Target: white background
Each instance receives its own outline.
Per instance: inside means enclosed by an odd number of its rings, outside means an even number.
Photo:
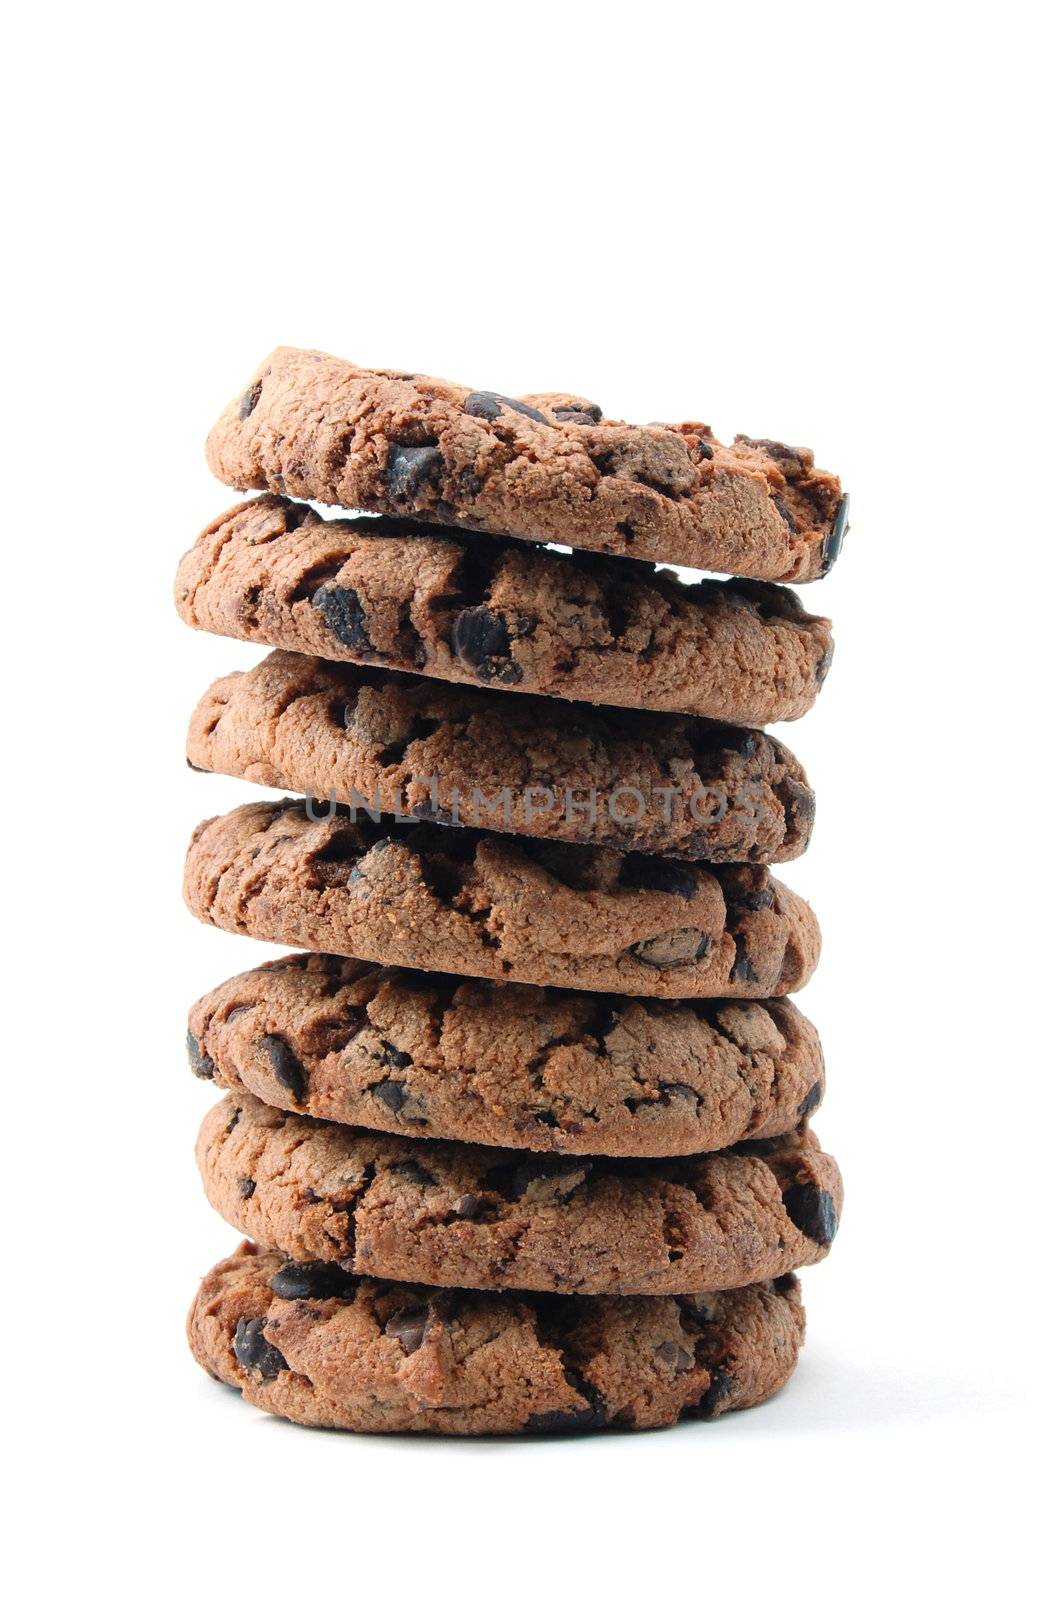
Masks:
[[[3,1429],[15,1452],[23,1594],[175,1585],[192,1594],[535,1592],[580,1587],[832,1595],[997,1587],[1044,1593],[1049,1574],[1045,1431],[1059,1388],[1059,727],[1060,352],[1051,107],[1060,87],[1045,13],[1037,6],[612,4],[35,6],[14,19],[2,108],[13,187],[4,252],[4,623],[9,817],[3,834],[7,1098]],[[816,711],[783,734],[806,763],[820,799],[813,849],[783,875],[818,907],[826,955],[802,1002],[825,1036],[831,1089],[817,1129],[844,1165],[848,1206],[832,1259],[805,1275],[809,1344],[790,1389],[761,1411],[654,1435],[506,1444],[364,1439],[304,1431],[265,1418],[205,1379],[185,1352],[182,1317],[198,1276],[234,1242],[200,1195],[190,1144],[213,1093],[184,1067],[184,1010],[204,989],[273,952],[193,923],[178,895],[183,847],[196,820],[253,796],[236,783],[185,772],[183,725],[210,678],[257,658],[253,648],[184,631],[169,602],[177,556],[233,495],[208,476],[201,443],[216,413],[279,341],[509,392],[568,388],[634,420],[699,417],[716,428],[810,443],[853,492],[853,530],[836,573],[802,598],[836,618],[836,662]]]

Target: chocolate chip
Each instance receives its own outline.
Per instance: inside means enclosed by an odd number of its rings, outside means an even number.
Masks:
[[[386,1039],[373,1046],[373,1057],[389,1068],[404,1069],[412,1064],[412,1056],[406,1052],[399,1049]]]
[[[265,1052],[275,1077],[282,1087],[289,1091],[297,1101],[304,1098],[306,1090],[306,1078],[303,1066],[286,1040],[279,1035],[272,1034],[262,1037],[259,1047]]]
[[[510,658],[511,643],[506,618],[485,605],[459,611],[452,624],[452,647],[460,662],[474,670],[481,681],[507,683],[519,681],[523,675],[520,666]]]
[[[256,1372],[263,1381],[273,1381],[281,1371],[289,1369],[283,1353],[264,1338],[265,1317],[259,1317],[251,1319],[239,1318],[232,1341],[233,1354],[242,1369]]]
[[[823,541],[821,552],[821,576],[826,575],[834,565],[838,557],[848,530],[849,496],[845,494],[841,497],[832,529]]]
[[[256,1183],[254,1179],[244,1177],[237,1180],[237,1189],[242,1199],[249,1199],[255,1193],[256,1187]]]
[[[431,1309],[428,1305],[408,1309],[393,1314],[385,1325],[384,1331],[386,1335],[397,1339],[404,1353],[408,1355],[417,1351],[423,1345],[431,1319]]]
[[[834,1201],[828,1192],[811,1183],[793,1185],[783,1191],[783,1204],[791,1221],[806,1237],[823,1246],[829,1245],[837,1232],[837,1215]]]
[[[703,438],[699,438],[698,443],[698,450],[700,459],[713,459],[714,453],[712,446]]]
[[[752,869],[759,873],[757,877],[752,876],[750,870],[737,869],[725,874],[724,888],[726,900],[730,911],[740,911],[753,912],[769,909],[774,905],[775,895],[764,869]],[[760,883],[762,887],[754,887],[754,883]]]
[[[738,932],[734,937],[735,953],[732,969],[732,981],[755,984],[759,982],[759,973],[748,955],[746,936]]]
[[[262,381],[255,381],[243,395],[239,403],[238,412],[240,420],[246,420],[255,408],[261,398],[262,388]]]
[[[830,640],[815,670],[815,681],[818,687],[822,687],[825,680],[833,658],[834,650],[834,640]]]
[[[664,1362],[675,1370],[683,1372],[692,1370],[695,1365],[695,1357],[670,1339],[655,1347],[654,1353]]]
[[[706,1304],[697,1298],[689,1297],[678,1297],[677,1301],[682,1327],[689,1332],[705,1328],[711,1325],[719,1314],[718,1308],[712,1304]]]
[[[772,1285],[773,1291],[778,1294],[788,1293],[797,1287],[798,1279],[792,1271],[772,1279]]]
[[[484,1208],[485,1200],[483,1196],[472,1193],[465,1193],[459,1197],[452,1207],[453,1214],[464,1220],[471,1220],[478,1216]]]
[[[720,1371],[713,1375],[709,1384],[689,1414],[700,1417],[712,1417],[718,1415],[723,1408],[723,1403],[734,1387],[734,1379],[728,1372]]]
[[[443,457],[437,442],[423,445],[392,445],[389,452],[386,477],[388,492],[397,499],[414,499],[426,488],[437,482],[443,467]]]
[[[695,874],[674,860],[665,857],[632,853],[626,855],[617,881],[621,887],[654,890],[677,895],[687,901],[691,900],[697,891],[698,881]]]
[[[391,1080],[385,1080],[371,1086],[371,1092],[374,1098],[394,1113],[398,1114],[407,1100],[409,1091],[405,1085]]]
[[[602,408],[590,402],[583,403],[575,402],[569,405],[552,407],[555,418],[560,422],[584,426],[596,425],[602,421]]]
[[[312,607],[321,612],[324,622],[341,643],[353,649],[373,652],[373,646],[365,629],[366,613],[359,596],[355,590],[334,584],[325,584],[314,593],[311,600]]]
[[[186,1037],[186,1044],[189,1062],[194,1075],[202,1079],[209,1080],[215,1076],[216,1068],[215,1064],[211,1057],[202,1050],[196,1038],[190,1030]]]
[[[603,415],[602,408],[590,401],[573,400],[568,404],[552,407],[553,414],[558,420],[574,422],[586,425],[600,424]]]
[[[792,513],[781,495],[777,494],[770,495],[772,501],[792,532],[797,532],[797,524]]]
[[[488,657],[508,655],[510,647],[509,631],[505,616],[484,606],[463,610],[456,618],[453,631],[455,648],[461,659],[469,665],[478,666]]]
[[[492,391],[478,391],[468,396],[464,408],[466,413],[487,420],[495,420],[500,416],[502,407],[506,407],[535,421],[549,425],[550,420],[543,413],[521,401]]]
[[[405,1179],[423,1186],[437,1186],[437,1178],[416,1160],[402,1160],[390,1168],[391,1172]]]
[[[357,1291],[359,1279],[335,1263],[319,1262],[292,1262],[288,1263],[276,1273],[271,1281],[272,1292],[278,1297],[286,1300],[344,1298],[352,1298]]]
[[[696,927],[670,931],[632,945],[628,953],[641,963],[663,971],[695,965],[705,955],[710,943],[708,935]]]
[[[812,1086],[797,1109],[797,1114],[800,1119],[807,1117],[820,1105],[823,1095],[823,1084],[819,1079]]]
[[[604,1397],[595,1385],[575,1366],[567,1364],[563,1367],[564,1376],[569,1385],[587,1402],[586,1406],[577,1410],[556,1410],[535,1414],[527,1420],[523,1431],[533,1433],[580,1430],[605,1427],[609,1420],[608,1408]]]
[[[804,836],[811,829],[815,816],[815,799],[812,791],[807,785],[788,774],[777,787],[777,794],[784,807],[786,822],[788,831]]]
[[[481,391],[471,393],[467,398],[464,405],[464,411],[469,415],[486,420],[494,420],[501,415],[501,407],[490,392]]]

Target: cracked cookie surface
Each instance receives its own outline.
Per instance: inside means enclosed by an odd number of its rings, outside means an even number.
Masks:
[[[543,1290],[568,1294],[673,1294],[742,1287],[823,1259],[835,1234],[843,1194],[837,1166],[809,1130],[712,1154],[651,1161],[544,1155],[363,1132],[279,1110],[244,1092],[233,1092],[207,1112],[196,1150],[207,1198],[224,1219],[257,1242],[301,1260],[326,1260],[377,1276],[453,1287]]]
[[[281,347],[270,355],[212,429],[207,445],[208,464],[218,477],[237,489],[264,489],[331,504],[429,519],[489,532],[772,580],[808,581],[822,576],[837,556],[846,532],[847,508],[837,478],[814,465],[812,451],[740,435],[727,447],[703,423],[637,426],[605,418],[597,404],[571,395],[549,394],[513,398],[410,373],[360,368],[320,352]]]
[[[191,1008],[187,1046],[193,1072],[225,1088],[246,1089],[268,1104],[325,1120],[423,1139],[443,1139],[548,1152],[626,1156],[683,1156],[793,1131],[818,1107],[823,1093],[823,1059],[815,1029],[789,1001],[662,1003],[412,972],[338,957],[301,954],[241,974],[223,983]]]
[[[793,1370],[804,1335],[804,1317],[797,1281],[792,1275],[733,1292],[678,1297],[592,1298],[449,1291],[341,1274],[327,1263],[299,1263],[246,1243],[204,1277],[188,1316],[188,1342],[199,1365],[263,1410],[308,1425],[367,1432],[416,1432],[458,1435],[551,1433],[664,1426],[686,1417],[713,1417],[762,1402],[779,1389]]]
[[[299,800],[247,805],[201,824],[193,834],[185,865],[185,902],[200,919],[251,937],[378,962],[474,976],[667,998],[764,998],[791,993],[809,980],[820,951],[819,928],[809,906],[760,866],[710,866],[592,846],[517,839],[476,830],[345,814],[312,821]]]
[[[800,856],[808,842],[816,804],[803,769],[788,750],[763,732],[653,713],[615,712],[523,697],[515,702],[491,693],[276,651],[249,671],[218,679],[197,704],[190,723],[186,754],[192,767],[346,803],[361,799],[389,813],[484,827],[515,835],[597,844],[694,860],[776,862]]]
[[[390,518],[322,519],[313,509],[268,494],[232,508],[207,528],[180,563],[174,593],[179,613],[188,624],[211,632],[334,660],[364,662],[436,678],[595,703],[680,712],[751,726],[800,717],[811,707],[830,664],[833,643],[829,621],[807,612],[790,589],[744,579],[683,584],[675,575],[622,559],[563,554],[499,539],[478,542],[458,533]]]

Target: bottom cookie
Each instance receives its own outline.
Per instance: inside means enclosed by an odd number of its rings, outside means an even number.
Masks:
[[[298,1262],[246,1243],[204,1278],[187,1320],[190,1347],[200,1365],[261,1409],[306,1425],[379,1433],[536,1434],[607,1428],[649,1428],[752,1406],[776,1393],[792,1372],[805,1329],[797,1279],[792,1274],[747,1288],[693,1296],[581,1297],[466,1290],[440,1290],[347,1274],[332,1264]]]

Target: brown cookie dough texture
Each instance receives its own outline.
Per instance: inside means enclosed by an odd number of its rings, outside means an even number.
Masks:
[[[281,1111],[242,1091],[220,1099],[203,1124],[196,1149],[207,1198],[228,1222],[258,1243],[301,1260],[331,1261],[374,1276],[465,1288],[539,1290],[572,1294],[676,1294],[742,1287],[818,1261],[825,1255],[835,1234],[842,1193],[838,1169],[809,1130],[720,1153],[646,1162],[540,1155],[363,1132]]]
[[[414,374],[360,368],[319,352],[280,348],[269,357],[223,414],[208,438],[207,460],[218,477],[236,488],[268,490],[342,506],[421,518],[496,533],[773,580],[808,581],[828,570],[846,533],[846,508],[837,478],[814,466],[811,451],[741,436],[728,448],[703,424],[634,426],[609,419],[591,402],[553,393],[516,399]]]
[[[710,1417],[759,1403],[777,1391],[793,1371],[805,1327],[797,1280],[790,1276],[732,1292],[692,1296],[589,1299],[447,1291],[342,1274],[326,1263],[297,1263],[246,1243],[204,1278],[187,1319],[189,1343],[199,1364],[262,1410],[305,1424],[364,1432],[450,1434],[544,1434],[605,1428],[644,1428],[670,1424],[684,1417]]]
[[[783,746],[761,732],[679,717],[567,707],[526,697],[515,703],[494,694],[277,651],[249,671],[215,681],[196,707],[188,732],[187,753],[191,766],[344,803],[366,802],[386,812],[476,826],[534,838],[559,839],[710,861],[782,862],[801,854],[808,843],[815,802],[801,765]]]
[[[174,600],[184,621],[207,631],[335,660],[363,662],[455,681],[589,702],[681,712],[747,725],[795,719],[810,709],[831,661],[830,622],[807,612],[790,589],[744,579],[683,584],[675,575],[616,558],[563,554],[499,539],[481,541],[414,523],[377,518],[323,520],[310,508],[270,495],[233,507],[206,530],[179,564]]]
[[[185,901],[196,916],[227,930],[278,943],[380,962],[474,976],[666,998],[764,998],[794,992],[808,980],[819,956],[820,932],[810,907],[759,866],[706,866],[592,846],[514,839],[477,830],[347,815],[311,820],[302,801],[245,805],[196,829],[186,858]]]
[[[789,1001],[680,1003],[629,999],[388,969],[340,957],[301,954],[237,975],[198,1002],[189,1015],[188,1048],[193,1072],[226,1088],[245,1089],[270,1105],[331,1121],[423,1139],[441,1139],[577,1155],[668,1157],[720,1149],[740,1141],[778,1136],[799,1128],[822,1100],[825,1067],[815,1029]]]

